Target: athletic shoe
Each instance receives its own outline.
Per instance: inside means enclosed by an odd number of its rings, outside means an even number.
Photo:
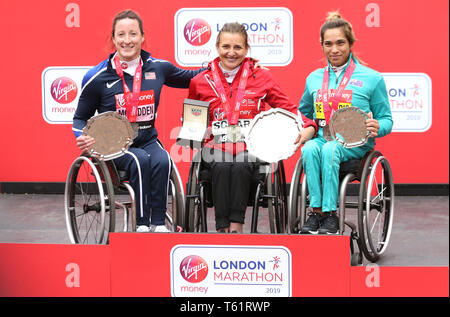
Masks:
[[[308,233],[317,234],[321,223],[321,220],[322,216],[318,213],[314,212],[310,212],[308,215],[309,217],[305,223],[302,227],[300,233],[305,234],[310,234]]]
[[[147,226],[143,225],[139,225],[136,230],[136,232],[150,232],[150,228]]]
[[[318,231],[319,234],[336,234],[339,230],[339,219],[336,215],[335,211],[331,212],[324,212],[324,216],[322,218],[322,222]]]
[[[164,225],[159,225],[155,226],[153,224],[151,230],[152,232],[167,233],[172,232]]]

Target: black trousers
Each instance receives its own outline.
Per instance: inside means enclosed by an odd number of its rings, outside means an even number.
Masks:
[[[210,169],[212,184],[212,197],[215,211],[216,229],[229,227],[230,222],[239,223],[244,223],[246,209],[247,209],[249,194],[253,176],[259,167],[259,163],[255,157],[251,155],[246,151],[239,153],[235,156],[229,153],[220,150],[208,148],[204,148],[202,155],[204,167]]]

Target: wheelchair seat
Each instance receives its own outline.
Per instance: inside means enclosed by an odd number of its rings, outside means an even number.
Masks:
[[[205,186],[206,190],[205,189],[206,195],[205,194],[206,201],[206,206],[209,208],[213,207],[212,193],[212,189],[211,185],[212,183],[212,179],[211,170],[203,164],[200,166],[198,181]],[[255,201],[255,194],[258,183],[264,184],[266,173],[261,172],[259,168],[255,170],[251,178],[251,182],[249,194],[248,206],[253,206]],[[267,203],[264,204],[265,201],[263,201],[262,207],[267,208]],[[261,166],[266,165],[270,163],[262,162],[260,164]]]
[[[340,164],[339,175],[341,181],[347,174],[352,173],[356,175],[357,179],[360,179],[362,172],[362,163],[363,159],[351,159]]]
[[[259,207],[268,208],[271,233],[280,232],[285,232],[287,224],[287,194],[283,162],[281,161],[276,164],[278,167],[275,172],[269,173],[263,170],[269,170],[271,163],[261,162],[259,168],[255,169],[252,177],[249,194],[248,206],[253,206],[251,229],[251,233],[256,233],[258,219]],[[196,231],[207,232],[206,216],[207,208],[213,207],[211,181],[212,177],[209,169],[205,167],[201,158],[201,150],[194,157],[191,163],[187,188],[185,212],[185,227],[186,231]],[[262,169],[261,166],[268,167]]]

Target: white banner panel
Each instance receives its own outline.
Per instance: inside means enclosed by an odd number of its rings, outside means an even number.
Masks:
[[[74,114],[78,104],[78,100],[81,93],[81,89],[82,79],[91,66],[81,67],[82,66],[76,67],[69,66],[65,67],[47,67],[42,73],[42,112],[44,120],[48,123],[53,124],[72,124]]]
[[[291,253],[287,248],[280,246],[250,246],[216,245],[176,245],[171,251],[170,265],[171,275],[171,295],[178,297],[195,297],[199,296],[216,297],[232,296],[237,297],[270,297],[279,296],[283,297],[292,296],[292,274]]]
[[[431,127],[432,121],[432,83],[430,78],[427,74],[421,73],[381,73],[385,81],[393,119],[393,132],[425,132]]]
[[[225,23],[232,22],[239,22],[246,27],[249,38],[250,48],[248,56],[260,60],[260,64],[271,66],[284,66],[290,64],[293,58],[293,16],[289,9],[282,7],[246,7],[242,8],[182,8],[175,13],[175,56],[178,64],[184,66],[201,66],[217,57],[216,44],[217,35]]]

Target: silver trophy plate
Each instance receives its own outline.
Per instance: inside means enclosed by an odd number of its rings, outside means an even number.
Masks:
[[[134,137],[134,133],[130,123],[127,118],[120,115],[113,111],[109,111],[100,114],[93,117],[88,120],[82,134],[90,136],[95,139],[95,143],[90,147],[88,151],[90,155],[104,161],[110,160],[122,156],[132,143]]]
[[[368,140],[370,133],[367,129],[366,125],[366,121],[368,118],[367,114],[357,107],[352,106],[349,107],[338,109],[332,116],[330,120],[329,125],[331,136],[345,148],[351,148],[364,145]]]
[[[245,139],[248,151],[259,159],[270,163],[274,163],[288,158],[296,152],[296,145],[294,143],[300,132],[303,128],[298,117],[289,111],[279,108],[271,108],[270,110],[259,113],[252,121]]]

